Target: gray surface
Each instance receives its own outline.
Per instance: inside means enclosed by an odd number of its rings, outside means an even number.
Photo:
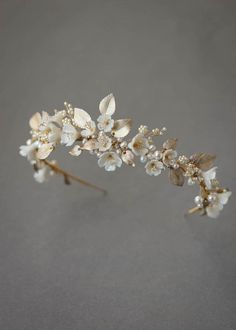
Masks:
[[[125,167],[110,175],[97,167],[96,160],[89,156],[78,159],[64,158],[63,152],[58,155],[68,169],[107,188],[110,194],[105,198],[98,193],[75,184],[69,187],[63,185],[60,178],[54,178],[49,184],[39,185],[31,177],[32,172],[26,161],[18,156],[18,147],[28,136],[28,119],[33,112],[59,107],[67,100],[90,111],[94,116],[98,114],[97,105],[99,100],[111,91],[115,93],[118,105],[117,117],[132,116],[136,128],[140,122],[155,126],[167,125],[170,136],[180,138],[179,150],[190,154],[195,151],[208,151],[218,154],[219,175],[225,185],[235,190],[236,65],[236,2],[218,0],[172,1],[0,1],[1,81],[0,101],[1,121],[1,170],[0,273],[0,328],[4,330],[117,329],[236,330],[236,269],[235,254],[236,244],[235,203],[234,196],[218,220],[195,217],[186,220],[183,215],[196,192],[195,188],[179,189],[170,185],[165,175],[155,179],[146,176],[141,166],[133,170]]]

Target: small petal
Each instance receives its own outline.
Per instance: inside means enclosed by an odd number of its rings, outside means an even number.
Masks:
[[[87,122],[85,129],[81,131],[81,135],[84,137],[88,137],[92,135],[96,132],[96,125],[94,121],[89,121],[91,122]]]
[[[208,216],[212,218],[217,218],[219,215],[221,208],[217,205],[211,205],[207,207],[206,206],[206,211]]]
[[[69,124],[64,124],[62,130],[61,140],[61,144],[65,144],[67,146],[71,146],[76,140],[79,137],[79,133],[73,125]]]
[[[223,205],[227,204],[229,198],[232,194],[232,192],[230,191],[225,191],[227,192],[219,193],[218,196],[219,202]]]
[[[132,165],[134,162],[134,155],[130,150],[126,150],[123,154],[122,152],[122,156],[121,156],[123,161],[128,165]]]
[[[98,143],[96,139],[91,139],[87,141],[86,141],[83,146],[82,148],[86,150],[93,150],[98,148]]]
[[[75,145],[69,152],[69,154],[71,154],[73,156],[79,156],[82,152],[82,150],[81,150],[79,145]]]
[[[206,185],[208,189],[211,189],[212,186],[211,181],[215,179],[216,177],[216,171],[217,167],[214,167],[209,170],[204,172],[202,172],[202,175],[204,179]]]

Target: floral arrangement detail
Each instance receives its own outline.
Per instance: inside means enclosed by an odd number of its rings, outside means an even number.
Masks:
[[[70,147],[69,154],[75,157],[80,157],[82,153],[86,151],[96,156],[99,166],[109,172],[121,167],[123,163],[135,168],[137,157],[143,163],[147,174],[151,176],[158,176],[168,170],[170,182],[177,186],[183,186],[186,181],[188,185],[198,184],[201,192],[194,199],[196,206],[187,212],[191,213],[198,212],[202,215],[206,214],[212,218],[216,218],[227,202],[231,194],[229,190],[221,187],[216,177],[216,167],[212,167],[216,156],[203,153],[198,153],[191,156],[179,155],[176,150],[177,139],[168,139],[158,147],[154,144],[154,138],[160,137],[166,133],[166,127],[150,129],[142,124],[133,138],[127,139],[132,123],[131,119],[113,119],[116,107],[115,98],[111,93],[100,101],[99,108],[100,114],[96,123],[87,112],[79,108],[74,108],[69,104],[65,103],[65,109],[57,111],[51,117],[46,111],[34,113],[29,122],[31,137],[25,145],[20,146],[20,155],[25,156],[33,166],[35,180],[40,183],[47,181],[49,177],[55,173],[63,175],[66,184],[70,184],[70,180],[75,180],[83,184],[105,192],[105,190],[72,175],[60,168],[55,161],[49,161],[48,157],[59,144]]]

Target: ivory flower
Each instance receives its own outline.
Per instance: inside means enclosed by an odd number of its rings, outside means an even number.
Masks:
[[[33,143],[28,145],[24,145],[20,146],[20,149],[19,154],[24,157],[26,157],[28,161],[32,164],[36,163],[37,159],[36,153],[37,155],[37,149],[39,144],[38,141],[36,141]]]
[[[175,158],[176,160],[177,155],[177,151],[171,149],[167,149],[169,150],[164,151],[162,161],[163,159],[163,163],[167,166],[169,166],[173,165]]]
[[[164,168],[164,167],[163,163],[157,160],[152,160],[148,162],[147,163],[145,166],[146,172],[148,175],[154,176],[157,176],[161,174],[161,172]]]
[[[114,124],[114,120],[112,119],[110,115],[104,114],[103,114],[99,116],[97,120],[98,122],[98,129],[103,131],[105,132],[109,132],[111,131]]]
[[[99,151],[108,151],[106,150],[110,149],[111,145],[112,145],[111,138],[109,138],[106,134],[102,133],[100,133],[97,140],[98,142],[98,147]]]
[[[103,154],[102,155],[99,159],[98,162],[99,167],[105,167],[105,170],[108,171],[115,171],[116,167],[121,167],[122,163],[122,161],[120,157],[114,152],[107,152]]]
[[[148,151],[148,140],[141,134],[137,134],[128,145],[131,150],[132,150],[135,155],[140,156],[144,156]]]
[[[208,216],[212,218],[216,218],[218,217],[220,212],[223,208],[223,206],[227,204],[228,200],[232,193],[229,191],[224,191],[226,192],[218,193],[212,193],[208,196],[209,204],[206,208],[206,212]]]
[[[67,146],[71,146],[76,140],[79,137],[79,133],[73,125],[69,124],[64,124],[62,130],[61,139],[61,143],[66,145]]]

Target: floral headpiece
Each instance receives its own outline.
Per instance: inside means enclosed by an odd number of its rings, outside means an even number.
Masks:
[[[106,171],[114,171],[124,163],[129,166],[135,167],[135,156],[139,157],[141,163],[143,163],[147,174],[153,176],[157,176],[168,169],[170,183],[179,186],[183,186],[186,180],[189,185],[198,184],[201,192],[194,199],[196,206],[189,210],[188,213],[198,212],[202,215],[206,213],[209,217],[216,218],[227,202],[231,194],[229,190],[221,187],[216,177],[216,167],[212,167],[215,157],[205,153],[198,153],[188,157],[178,154],[176,150],[177,139],[168,139],[158,148],[154,143],[154,138],[162,136],[166,132],[166,128],[155,128],[151,130],[146,126],[140,125],[138,132],[132,139],[125,139],[131,129],[131,119],[125,119],[114,120],[112,116],[115,111],[115,97],[110,93],[99,104],[100,115],[97,120],[97,125],[86,111],[78,108],[74,108],[69,104],[65,103],[65,109],[60,111],[55,110],[54,115],[50,116],[47,112],[35,113],[29,121],[31,137],[26,144],[20,147],[20,154],[28,159],[33,166],[35,172],[34,177],[36,181],[41,183],[47,180],[49,176],[55,173],[63,175],[66,184],[69,184],[71,180],[75,180],[83,184],[105,192],[105,190],[68,173],[59,167],[54,160],[49,161],[48,157],[59,143],[71,148],[69,154],[76,157],[87,151],[97,157],[99,167],[104,167]]]

